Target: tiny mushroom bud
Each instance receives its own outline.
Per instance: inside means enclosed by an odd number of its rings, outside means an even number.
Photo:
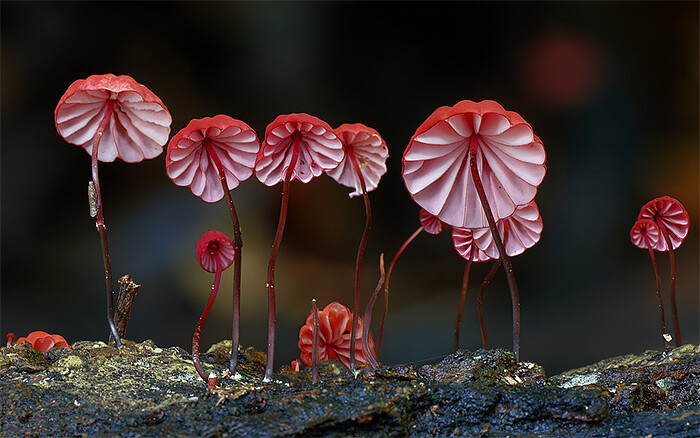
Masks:
[[[192,344],[192,357],[193,363],[197,371],[203,380],[209,384],[211,383],[210,377],[204,371],[200,363],[199,356],[199,343],[202,327],[213,305],[220,285],[221,275],[224,270],[231,266],[236,255],[233,244],[228,236],[219,231],[212,230],[203,234],[200,238],[196,246],[196,256],[202,268],[208,272],[216,274],[208,301],[195,329]]]
[[[170,134],[171,115],[158,96],[129,76],[123,75],[104,74],[92,76],[73,82],[58,102],[54,112],[56,129],[66,141],[84,148],[91,155],[92,179],[89,186],[91,216],[96,217],[96,224],[102,248],[108,304],[108,323],[117,347],[122,345],[113,320],[114,315],[112,274],[104,220],[98,171],[98,161],[111,162],[118,158],[130,163],[154,158],[161,154]]]

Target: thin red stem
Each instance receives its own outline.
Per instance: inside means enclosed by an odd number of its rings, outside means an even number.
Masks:
[[[656,279],[657,295],[659,302],[660,318],[662,334],[662,338],[664,343],[664,348],[668,348],[668,343],[665,336],[666,336],[665,315],[664,307],[662,298],[661,287],[660,279],[658,269],[654,252],[650,244],[647,239],[647,244]]]
[[[500,258],[503,264],[506,274],[511,294],[513,321],[513,351],[518,362],[520,361],[520,304],[518,290],[513,271],[512,265],[497,229],[496,224],[485,193],[478,171],[476,160],[476,153],[478,146],[478,140],[476,135],[471,136],[469,152],[469,162],[472,176],[478,196],[487,219],[491,233],[499,252]]]
[[[656,219],[657,224],[669,250],[669,254],[671,274],[670,295],[672,312],[674,321],[674,330],[676,341],[676,346],[679,347],[682,345],[680,329],[677,309],[676,300],[676,279],[675,258],[672,245],[665,227],[658,216]]]
[[[99,234],[103,258],[105,273],[105,281],[108,304],[107,316],[109,327],[117,347],[121,347],[122,343],[113,319],[114,311],[114,295],[111,266],[106,233],[106,227],[103,214],[101,194],[98,171],[98,162],[99,146],[102,135],[112,117],[114,109],[114,100],[108,100],[105,115],[98,126],[93,145],[91,161],[93,187],[95,195],[96,221],[96,227]]]
[[[358,251],[356,262],[354,302],[353,321],[352,325],[350,347],[350,367],[351,371],[355,372],[355,354],[356,336],[358,324],[361,281],[361,271],[364,254],[371,226],[372,218],[370,202],[367,194],[365,181],[353,151],[347,148],[346,152],[354,168],[360,182],[362,194],[364,201],[366,216],[366,221],[364,230]]]
[[[501,264],[501,260],[500,259],[496,261],[487,275],[484,279],[480,287],[477,302],[477,307],[478,317],[482,341],[482,346],[484,349],[488,349],[485,326],[483,310],[483,297],[485,289],[493,278]]]
[[[193,363],[198,373],[205,382],[209,384],[209,376],[204,371],[200,363],[199,354],[199,345],[202,328],[213,305],[220,285],[222,271],[221,266],[221,261],[219,255],[213,255],[216,262],[216,269],[214,282],[212,288],[208,301],[195,329],[192,342],[192,357]]]
[[[319,323],[318,310],[315,299],[312,299],[313,330],[312,360],[312,384],[316,384],[318,380],[319,349]]]
[[[388,269],[384,286],[384,311],[378,334],[378,341],[376,347],[376,354],[379,356],[381,348],[385,321],[388,313],[389,295],[389,285],[390,277],[397,259],[409,244],[423,231],[424,227],[422,224],[421,226],[417,228],[401,246],[396,253],[391,262]],[[372,313],[372,309],[370,307],[370,313]]]
[[[292,134],[292,154],[289,166],[285,175],[279,220],[268,267],[267,283],[268,295],[268,335],[267,358],[264,381],[270,381],[273,370],[274,358],[275,326],[275,286],[274,281],[275,265],[277,256],[284,230],[288,205],[290,184],[300,151],[300,134],[296,132]]]
[[[470,268],[472,264],[472,260],[470,258],[467,262],[464,273],[457,316],[454,335],[454,340],[453,351],[456,352],[459,348],[459,343],[461,323],[462,316],[466,295],[467,288],[469,279]]]
[[[384,260],[383,252],[380,256],[380,278],[376,287],[366,307],[364,316],[363,325],[362,341],[364,354],[372,368],[376,369],[379,365],[377,360],[374,356],[369,346],[369,332],[371,323],[372,311],[378,294],[381,289],[385,279]]]
[[[233,225],[233,243],[235,252],[234,267],[233,298],[232,339],[232,347],[231,351],[229,371],[232,376],[235,371],[238,359],[238,348],[240,341],[240,302],[241,280],[242,252],[243,243],[239,220],[236,211],[228,185],[224,168],[216,152],[211,143],[211,139],[205,137],[203,144],[208,154],[214,163],[218,171],[220,180],[231,217]]]
[[[673,327],[676,337],[676,347],[680,347],[682,345],[681,340],[681,328],[678,319],[678,310],[676,306],[676,258],[673,253],[673,246],[666,230],[666,226],[661,222],[661,218],[656,217],[656,223],[668,247],[668,256],[671,263],[671,313],[673,313]]]

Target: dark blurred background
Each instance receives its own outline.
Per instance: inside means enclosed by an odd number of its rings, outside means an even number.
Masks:
[[[522,302],[522,359],[541,363],[550,375],[611,356],[662,348],[654,277],[648,253],[631,245],[628,233],[643,203],[665,194],[679,199],[691,215],[691,232],[676,253],[680,318],[684,342],[699,342],[698,231],[698,58],[698,2],[452,3],[231,2],[125,3],[1,2],[2,267],[0,337],[11,331],[20,337],[36,329],[61,334],[69,341],[107,338],[106,303],[99,238],[88,212],[86,186],[90,176],[90,156],[82,149],[64,142],[55,129],[52,111],[72,81],[107,72],[130,75],[157,94],[173,114],[172,135],[193,119],[223,113],[246,121],[263,137],[266,125],[281,113],[307,112],[335,125],[360,121],[380,131],[389,146],[388,172],[370,197],[375,218],[365,258],[362,306],[376,285],[380,252],[389,258],[418,225],[418,210],[402,184],[401,155],[414,131],[436,107],[464,100],[493,99],[524,117],[546,145],[548,172],[536,198],[545,224],[541,242],[513,260]],[[125,338],[190,348],[193,329],[206,302],[213,276],[200,269],[193,252],[200,234],[212,228],[232,233],[225,201],[209,205],[166,178],[163,156],[139,164],[102,163],[100,173],[114,278],[128,272],[141,285]],[[292,183],[289,217],[277,264],[278,316],[276,367],[298,358],[298,334],[315,296],[322,308],[333,300],[352,306],[355,256],[364,224],[364,203],[325,175],[306,184]],[[450,353],[464,262],[453,250],[449,234],[419,236],[399,260],[392,277],[392,294],[381,359],[389,364],[421,361]],[[242,344],[265,350],[267,301],[265,272],[279,212],[281,185],[268,189],[252,177],[233,192],[244,233]],[[511,348],[510,298],[504,274],[499,273],[487,291],[485,314],[491,347]],[[227,271],[214,309],[202,332],[202,348],[230,336],[232,272]],[[462,326],[462,348],[477,349],[480,345],[474,298],[490,263],[472,267],[472,280]],[[668,305],[668,255],[658,254],[662,282]],[[383,306],[377,305],[374,318],[375,336]],[[673,326],[669,310],[665,316],[669,333]]]

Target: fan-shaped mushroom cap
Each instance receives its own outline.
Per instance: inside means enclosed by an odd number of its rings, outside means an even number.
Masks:
[[[630,232],[630,237],[633,244],[638,247],[644,249],[653,249],[657,246],[660,239],[660,230],[654,221],[649,219],[639,219],[634,224]]]
[[[524,206],[518,206],[512,215],[505,219],[498,221],[496,225],[503,242],[507,255],[512,257],[520,254],[529,248],[533,246],[539,241],[543,227],[543,222],[535,201],[532,201]],[[499,253],[489,227],[473,229],[473,234],[476,245],[494,259],[499,258]]]
[[[376,130],[359,123],[353,124],[344,124],[335,129],[335,133],[344,146],[345,153],[341,162],[337,167],[326,171],[327,174],[341,184],[356,189],[348,196],[353,197],[362,195],[362,187],[353,165],[347,154],[353,153],[362,174],[367,192],[374,190],[378,185],[380,178],[387,172],[386,161],[388,154],[388,149],[385,142]]]
[[[293,153],[293,138],[295,133],[299,136],[300,144],[300,149],[298,158],[292,174],[292,180],[297,179],[305,183],[318,176],[325,170],[332,169],[338,166],[344,155],[341,143],[332,129],[327,123],[316,117],[303,113],[296,113],[279,116],[267,126],[264,140],[262,144],[255,163],[255,175],[264,185],[271,186],[283,180],[290,165]]]
[[[643,206],[639,214],[638,219],[649,219],[655,221],[657,220],[664,226],[670,240],[673,249],[678,248],[688,234],[689,226],[689,215],[681,203],[674,198],[667,196],[663,196],[652,200]],[[655,245],[654,250],[665,252],[669,250],[664,238],[660,237]]]
[[[494,259],[479,248],[474,241],[473,229],[461,228],[453,228],[452,233],[453,244],[460,256],[466,260],[469,260],[473,262],[482,262]]]
[[[235,189],[240,183],[252,175],[256,157],[260,146],[256,133],[250,126],[243,122],[225,115],[190,120],[189,124],[175,135],[169,142],[166,155],[166,173],[176,185],[189,187],[193,194],[210,203],[220,201],[225,195],[214,160],[205,149],[204,140],[208,139],[224,169],[229,190]]]
[[[517,205],[524,205],[533,200],[538,186],[545,176],[545,152],[541,140],[534,135],[531,126],[517,113],[503,109],[498,103],[491,101],[474,102],[466,100],[460,102],[453,107],[440,107],[417,129],[403,155],[403,176],[406,187],[413,198],[419,205],[451,226],[461,228],[480,228],[488,225],[484,212],[474,186],[468,161],[468,153],[472,144],[476,145],[475,158],[485,192],[496,221],[511,216]]]
[[[111,162],[118,158],[126,162],[136,162],[157,157],[162,151],[168,140],[172,119],[170,113],[160,99],[151,91],[127,75],[116,76],[112,74],[96,75],[73,82],[61,98],[55,109],[55,122],[58,132],[67,142],[83,147],[88,153],[92,153],[93,141],[99,126],[106,114],[109,101],[113,101],[113,114],[104,130],[99,146],[98,161]]]
[[[350,343],[353,315],[347,307],[337,302],[333,302],[318,312],[319,324],[319,362],[331,360],[337,358],[348,368],[350,368]],[[312,361],[313,333],[313,315],[309,315],[304,326],[300,329],[298,345],[301,351],[301,359],[307,365],[311,365]],[[357,362],[368,364],[362,346],[362,318],[359,318],[356,339],[355,357]],[[372,354],[374,352],[374,342],[370,335],[369,343]]]
[[[215,273],[217,268],[216,263],[216,258],[219,258],[222,271],[228,268],[233,262],[235,255],[235,250],[231,239],[225,234],[216,230],[210,230],[201,236],[196,246],[196,257],[203,269],[211,273]]]
[[[448,225],[443,222],[435,216],[431,214],[422,208],[419,214],[419,219],[424,231],[430,234],[436,235],[441,233]]]

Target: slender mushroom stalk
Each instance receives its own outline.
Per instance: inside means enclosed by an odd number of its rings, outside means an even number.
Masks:
[[[500,258],[493,265],[491,269],[486,276],[482,282],[479,292],[477,302],[477,311],[482,342],[482,346],[484,349],[488,349],[484,318],[483,309],[483,297],[485,289],[493,278],[498,270],[501,264]]]
[[[198,373],[207,384],[211,386],[211,375],[206,374],[201,365],[199,355],[199,346],[201,333],[203,326],[214,303],[219,289],[222,272],[232,264],[236,255],[233,244],[228,236],[219,231],[212,230],[203,234],[200,238],[196,246],[196,256],[202,268],[207,271],[215,274],[214,282],[212,286],[210,295],[204,310],[200,317],[194,332],[192,342],[192,357],[193,363]],[[216,377],[214,375],[214,387]]]
[[[238,360],[238,347],[240,343],[240,304],[241,282],[242,250],[243,243],[239,220],[230,191],[252,175],[256,157],[260,144],[254,131],[245,123],[225,115],[218,115],[201,119],[194,119],[171,139],[166,156],[166,172],[175,184],[181,186],[189,186],[192,192],[206,202],[215,203],[225,197],[233,226],[233,244],[236,256],[234,262],[232,344],[229,371],[233,376]]]
[[[265,185],[271,186],[283,181],[282,199],[279,218],[268,266],[267,279],[268,301],[268,330],[267,357],[264,381],[270,381],[273,370],[274,360],[275,325],[275,270],[276,260],[285,226],[291,180],[297,179],[304,183],[309,182],[312,178],[320,175],[323,171],[337,167],[343,157],[342,144],[328,124],[315,117],[303,113],[279,116],[267,126],[265,138],[256,159],[255,168],[256,177]]]
[[[496,229],[496,222],[512,215],[517,206],[525,205],[532,201],[546,172],[544,147],[525,120],[515,112],[507,111],[498,103],[491,101],[474,102],[462,101],[451,107],[440,107],[417,129],[403,155],[403,179],[410,194],[420,206],[454,228],[489,228],[505,269],[511,292],[513,315],[513,351],[519,361],[520,306],[517,288],[510,261]]]
[[[668,251],[669,255],[671,274],[670,294],[671,306],[674,322],[674,329],[677,347],[682,345],[680,329],[676,301],[676,273],[674,249],[679,247],[687,235],[689,228],[689,216],[683,205],[676,199],[668,196],[664,196],[650,201],[642,207],[638,219],[649,219],[655,222],[659,230],[661,236],[658,241],[654,246],[655,250],[662,252]]]
[[[386,172],[386,160],[388,156],[388,150],[386,144],[377,131],[362,124],[357,123],[353,124],[344,124],[333,130],[343,145],[344,157],[337,167],[326,172],[330,176],[343,185],[355,188],[355,192],[351,193],[350,196],[363,195],[366,217],[364,230],[358,250],[355,269],[355,280],[353,316],[353,323],[351,335],[350,359],[351,371],[355,372],[355,335],[358,331],[358,326],[361,280],[361,270],[372,221],[372,215],[368,192],[376,188],[382,175]]]
[[[392,259],[387,272],[384,284],[384,310],[380,324],[376,353],[378,357],[380,353],[384,325],[388,313],[389,283],[394,266],[399,257],[410,243],[424,230],[428,233],[435,235],[441,233],[447,226],[446,224],[423,209],[420,210],[419,217],[420,225],[406,240],[400,247]],[[372,313],[374,304],[373,300],[370,307],[368,303],[365,315]]]
[[[319,322],[318,311],[316,303],[316,299],[312,299],[313,330],[312,372],[312,384],[316,384],[318,380],[319,347]]]
[[[364,317],[364,323],[362,331],[362,341],[364,354],[368,362],[373,369],[376,369],[379,365],[373,351],[373,349],[369,342],[370,338],[369,332],[371,323],[372,311],[375,302],[379,292],[381,290],[385,280],[384,257],[383,252],[380,256],[380,277],[377,285],[366,307]]]
[[[476,245],[474,237],[474,230],[470,229],[453,228],[452,235],[454,246],[459,255],[467,260],[464,273],[455,327],[454,336],[453,351],[456,352],[459,348],[459,342],[461,327],[461,322],[468,284],[470,269],[473,262],[481,262],[493,259],[483,251]]]
[[[487,349],[485,330],[483,319],[483,295],[485,288],[491,280],[502,262],[497,245],[490,227],[471,229],[453,229],[453,239],[455,248],[462,257],[472,261],[484,261],[496,259],[497,263],[493,267],[482,283],[477,301],[480,328],[482,335],[482,345]],[[513,257],[522,253],[527,249],[533,246],[539,241],[543,227],[543,223],[536,204],[534,200],[526,205],[517,207],[513,214],[509,217],[499,220],[496,224],[497,233],[508,257]]]
[[[666,331],[664,306],[662,297],[660,279],[656,259],[654,253],[654,249],[658,244],[661,232],[659,228],[653,220],[645,219],[639,219],[634,224],[630,232],[630,237],[634,245],[643,249],[648,249],[654,272],[656,281],[656,290],[659,303],[658,305],[660,313],[661,333],[664,344],[664,348],[668,348],[668,342],[670,338]]]
[[[91,180],[88,185],[90,215],[96,218],[96,227],[99,234],[103,260],[108,307],[107,314],[109,329],[117,347],[121,347],[121,340],[114,322],[114,293],[111,264],[108,247],[97,161],[111,162],[118,158],[130,163],[155,158],[161,153],[170,133],[171,116],[167,109],[155,94],[129,76],[123,75],[104,74],[91,76],[72,83],[57,104],[54,113],[57,131],[67,142],[83,147],[91,156]]]

